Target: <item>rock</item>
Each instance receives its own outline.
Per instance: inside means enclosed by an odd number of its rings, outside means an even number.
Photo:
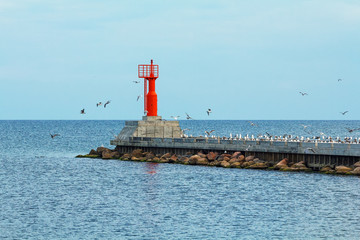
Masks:
[[[151,160],[154,162],[160,162],[160,158],[159,157],[155,157]]]
[[[241,168],[241,163],[239,162],[233,162],[233,164],[232,162],[230,166],[233,168]]]
[[[111,158],[114,159],[119,159],[120,157],[120,153],[116,151],[113,151],[111,154]]]
[[[229,154],[220,154],[222,155],[218,156],[216,160],[220,161],[220,162],[224,160],[226,157],[226,161],[230,160],[231,155]]]
[[[229,161],[230,164],[232,164],[236,162],[240,162],[239,159],[235,158],[231,158]]]
[[[158,162],[163,163],[169,163],[170,162],[170,158],[160,158],[160,161]]]
[[[335,173],[335,170],[333,169],[329,166],[326,166],[322,167],[319,171],[320,173],[331,174]]]
[[[147,153],[145,156],[146,160],[153,160],[151,159],[155,158],[155,154],[151,152]]]
[[[167,153],[163,155],[160,157],[166,159],[171,157],[172,155],[169,153]]]
[[[112,157],[112,152],[110,151],[105,150],[103,151],[102,152],[102,159],[111,159]]]
[[[252,161],[256,164],[257,163],[264,163],[267,162],[258,158],[256,158]]]
[[[230,163],[224,160],[220,162],[220,166],[226,168],[230,167]]]
[[[124,160],[129,160],[131,157],[131,155],[127,153],[125,154],[120,158]]]
[[[213,153],[215,152],[209,152],[206,156],[209,161],[214,161],[218,155],[218,153],[217,152]]]
[[[349,172],[352,174],[360,176],[360,167],[356,167],[353,171]]]
[[[354,164],[354,168],[360,167],[360,161],[359,161]]]
[[[92,148],[88,155],[99,155],[97,151],[93,149]]]
[[[238,156],[239,161],[241,162],[245,161],[245,156],[243,155],[239,155],[241,156]]]
[[[220,163],[222,163],[216,160],[214,161],[209,162],[209,166],[220,166]]]
[[[199,152],[196,154],[202,158],[206,158],[206,155],[204,153],[200,152]]]
[[[178,161],[178,158],[175,154],[171,156],[169,160],[170,163],[174,163]]]
[[[192,165],[195,165],[197,162],[199,158],[200,160],[200,156],[196,155],[194,155],[190,157],[188,163]]]
[[[197,158],[196,164],[199,165],[208,165],[209,163],[207,159],[208,158],[199,158],[198,160]]]
[[[289,159],[285,158],[284,159],[277,163],[274,167],[274,169],[278,169],[276,170],[284,168],[289,168],[287,164],[288,164],[288,160]]]
[[[242,168],[246,168],[250,166],[251,165],[250,162],[243,162],[241,165]]]
[[[232,154],[231,158],[238,158],[241,154],[241,152],[236,152]]]
[[[96,151],[97,153],[97,155],[102,156],[102,152],[105,151],[111,152],[111,150],[107,148],[103,147],[98,147]]]
[[[139,158],[144,156],[143,153],[144,152],[140,149],[135,149],[137,150],[133,150],[131,154],[132,158],[133,157]]]
[[[131,158],[132,161],[140,161],[141,159],[137,157],[133,156]]]
[[[255,158],[256,157],[251,155],[246,157],[245,156],[245,161],[250,162],[248,161],[253,161]]]
[[[352,168],[344,166],[336,166],[335,169],[335,173],[340,174],[344,174],[348,173],[353,170]]]
[[[263,162],[256,162],[258,163],[253,162],[255,163],[251,165],[247,168],[254,169],[265,169],[269,167],[267,163]]]
[[[189,160],[189,158],[185,156],[182,156],[178,161],[183,164],[187,164]]]

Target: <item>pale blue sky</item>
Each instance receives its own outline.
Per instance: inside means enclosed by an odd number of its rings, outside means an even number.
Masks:
[[[168,119],[172,115],[179,115],[185,120],[185,111],[197,119],[360,119],[360,1],[342,0],[295,1],[281,0],[175,1],[71,0],[0,0],[0,119],[140,119],[143,112],[142,101],[136,102],[137,96],[143,92],[142,85],[132,83],[137,79],[137,64],[147,64],[152,58],[160,67],[160,76],[157,82],[158,114]],[[97,101],[112,100],[107,108],[96,108]],[[209,106],[214,111],[209,118],[205,112]],[[308,96],[301,97],[298,91],[309,92]],[[79,115],[82,108],[86,109],[87,115]],[[347,110],[348,114],[343,116],[338,112]]]

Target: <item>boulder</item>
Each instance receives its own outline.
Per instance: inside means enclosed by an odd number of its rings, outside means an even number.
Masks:
[[[360,167],[360,161],[359,161],[354,164],[354,168]]]
[[[240,155],[239,157],[238,155],[238,158],[240,162],[245,161],[245,156],[244,155]]]
[[[129,160],[131,157],[131,155],[127,153],[125,154],[120,158],[124,160]]]
[[[192,165],[194,165],[198,162],[196,161],[201,158],[201,157],[197,155],[194,155],[190,157],[188,163]]]
[[[251,155],[246,157],[245,156],[245,161],[250,162],[248,161],[253,161],[255,158],[255,156]]]
[[[154,162],[160,162],[160,158],[155,156],[152,160]]]
[[[151,159],[155,158],[155,154],[151,152],[147,153],[145,156],[146,160],[153,160]]]
[[[226,161],[230,160],[231,155],[229,154],[220,154],[222,155],[218,156],[216,160],[220,161],[220,162],[224,160]]]
[[[321,168],[320,171],[322,173],[328,173],[326,174],[331,173],[335,173],[335,169],[334,171],[330,166],[325,166]]]
[[[178,161],[183,164],[187,164],[189,160],[189,158],[185,156],[182,156]]]
[[[143,151],[140,149],[135,149],[137,150],[133,150],[131,154],[132,157],[134,157],[138,158],[143,157]]]
[[[352,168],[344,166],[336,166],[335,169],[335,173],[340,174],[346,174],[353,170]]]
[[[170,158],[160,158],[160,161],[158,162],[163,163],[169,163],[170,162]]]
[[[88,155],[99,155],[97,151],[93,149],[92,148]]]
[[[140,161],[141,159],[137,157],[133,156],[131,158],[132,161]]]
[[[113,151],[111,154],[111,158],[114,159],[119,159],[120,157],[120,153],[116,151]]]
[[[252,161],[255,163],[264,163],[267,162],[258,158],[256,158]]]
[[[217,152],[213,153],[215,152],[209,152],[206,156],[209,161],[214,161],[218,155],[218,153]]]
[[[222,163],[216,160],[214,161],[209,162],[209,166],[220,166],[220,163]]]
[[[257,163],[253,162],[255,163],[251,165],[247,168],[254,169],[265,169],[269,167],[267,163],[263,162],[259,162]]]
[[[208,162],[207,158],[199,158],[198,160],[197,158],[196,164],[199,165],[208,165],[209,164],[209,160]]]
[[[172,155],[169,153],[165,153],[167,154],[164,154],[160,157],[166,159],[171,157]]]
[[[356,167],[353,171],[350,172],[351,174],[360,176],[360,167]]]
[[[250,166],[252,164],[250,162],[246,162],[246,161],[242,163],[241,166],[242,168],[246,168]]]
[[[196,154],[202,158],[206,158],[206,154],[202,153],[203,152],[199,152]]]
[[[283,159],[277,163],[274,167],[274,169],[277,169],[288,168],[288,160],[289,159],[285,158]]]
[[[241,152],[234,152],[231,157],[232,158],[238,158],[241,154]]]
[[[169,160],[170,163],[174,163],[178,161],[178,158],[175,154],[171,156]]]
[[[232,164],[236,162],[240,162],[238,158],[231,158],[229,161],[230,164]]]
[[[97,155],[102,156],[102,152],[105,151],[111,152],[111,150],[107,148],[103,147],[98,147],[96,151],[97,153]]]
[[[241,168],[241,163],[239,162],[234,162],[232,163],[231,163],[230,167],[235,168]]]
[[[220,162],[220,166],[226,168],[230,167],[230,163],[224,160]]]

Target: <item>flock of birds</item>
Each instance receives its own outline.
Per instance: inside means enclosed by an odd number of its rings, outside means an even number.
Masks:
[[[104,105],[102,104],[104,103],[100,102],[96,103],[96,107],[98,107],[102,105],[104,106],[105,109],[107,105],[110,104],[111,101],[109,100],[107,101],[106,101]],[[86,108],[84,108],[80,110],[80,114],[86,114],[85,109]]]

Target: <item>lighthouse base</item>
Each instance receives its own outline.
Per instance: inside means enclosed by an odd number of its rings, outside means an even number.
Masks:
[[[119,140],[127,140],[131,137],[142,137],[163,138],[181,138],[181,130],[179,125],[179,121],[168,121],[162,120],[161,116],[144,116],[141,121],[126,121],[125,126],[121,131],[117,138]]]

